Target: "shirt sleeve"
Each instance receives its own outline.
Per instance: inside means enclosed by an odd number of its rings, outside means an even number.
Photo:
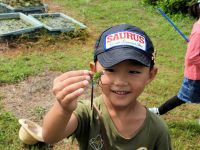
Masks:
[[[168,131],[166,132],[164,132],[160,137],[157,144],[156,149],[157,150],[162,150],[160,149],[165,150],[172,150],[171,141],[171,139]]]
[[[74,113],[76,116],[78,120],[78,126],[73,136],[74,137],[78,138],[76,139],[82,138],[82,135],[86,135],[88,134],[90,119],[90,111],[92,111],[88,109],[90,108],[89,106],[90,104],[88,100],[80,100],[79,102],[78,100],[78,105],[76,111],[75,109]]]

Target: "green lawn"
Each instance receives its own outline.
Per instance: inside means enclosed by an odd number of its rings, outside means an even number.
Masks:
[[[174,29],[155,9],[148,6],[142,6],[138,0],[103,0],[99,1],[83,0],[70,0],[66,1],[60,0],[56,0],[51,2],[63,6],[61,10],[65,10],[66,14],[84,23],[88,28],[88,33],[81,38],[76,38],[72,41],[60,38],[57,40],[51,36],[47,38],[42,36],[39,42],[44,46],[39,47],[43,50],[38,50],[39,46],[33,46],[29,52],[23,52],[16,55],[0,55],[0,84],[20,82],[30,75],[36,75],[47,68],[51,70],[62,71],[83,68],[88,68],[88,62],[92,60],[92,53],[95,40],[100,32],[107,27],[121,23],[129,23],[137,26],[143,29],[152,38],[155,48],[157,51],[156,63],[159,70],[158,74],[155,80],[149,85],[140,99],[148,107],[157,106],[172,96],[176,94],[181,84],[183,76],[183,65],[186,48],[186,43],[184,40]],[[197,123],[197,119],[200,118],[200,110],[197,105],[188,104],[175,109],[166,115],[161,117],[166,120],[169,127],[172,138],[172,142],[175,150],[196,150],[200,149],[200,127]],[[17,135],[19,125],[13,115],[8,112],[4,112],[2,106],[0,109],[0,149],[18,149],[23,146],[19,141]],[[175,24],[180,28],[182,32],[189,36],[194,21],[192,18],[179,16],[174,19]],[[49,46],[45,47],[49,43],[54,46]]]

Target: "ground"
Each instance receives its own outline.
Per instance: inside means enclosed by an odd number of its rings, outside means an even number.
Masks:
[[[12,84],[1,86],[0,87],[0,93],[3,93],[3,103],[4,109],[8,111],[13,113],[16,117],[17,119],[24,118],[29,119],[41,125],[42,121],[42,119],[45,113],[52,105],[55,100],[55,98],[51,92],[53,80],[55,77],[61,74],[61,72],[58,72],[46,71],[41,74],[36,76],[32,76],[21,82],[16,84]],[[70,146],[71,144],[66,140],[65,140],[55,145],[54,145],[53,149],[57,149],[56,150],[64,148],[70,150],[77,147],[76,145],[72,146]],[[80,97],[82,98],[90,98],[90,88],[87,89],[85,93]]]

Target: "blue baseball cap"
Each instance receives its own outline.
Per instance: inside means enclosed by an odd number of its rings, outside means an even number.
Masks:
[[[107,29],[101,34],[96,43],[95,47],[94,56],[94,60],[98,60],[103,67],[108,68],[121,62],[125,60],[133,60],[137,61],[146,66],[149,67],[153,64],[154,64],[154,58],[153,54],[154,52],[154,48],[152,42],[148,36],[144,31],[137,27],[129,24],[122,24],[114,26],[113,26]]]

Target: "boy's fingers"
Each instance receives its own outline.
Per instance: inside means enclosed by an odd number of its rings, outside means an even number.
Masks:
[[[83,81],[79,82],[78,82],[70,85],[66,87],[57,93],[56,96],[57,100],[62,101],[62,100],[65,96],[70,94],[78,90],[78,89],[87,87],[89,84],[90,83],[86,80]]]
[[[55,84],[52,90],[55,95],[57,93],[66,87],[72,84],[80,82],[85,80],[89,81],[90,80],[90,76],[87,75],[85,76],[72,77],[62,81],[63,82],[57,82],[59,83]]]
[[[66,79],[74,76],[80,76],[89,75],[90,73],[90,71],[86,70],[79,70],[77,71],[71,71],[64,73],[58,77],[54,80],[54,84],[58,82],[61,82]]]
[[[77,107],[73,105],[76,105],[77,96],[78,97],[85,91],[83,90],[85,89],[81,88],[77,90],[72,93],[69,94],[65,96],[61,102],[60,102],[65,109],[66,107],[64,106],[68,106],[68,110],[69,108],[73,109],[70,111],[72,111]]]

